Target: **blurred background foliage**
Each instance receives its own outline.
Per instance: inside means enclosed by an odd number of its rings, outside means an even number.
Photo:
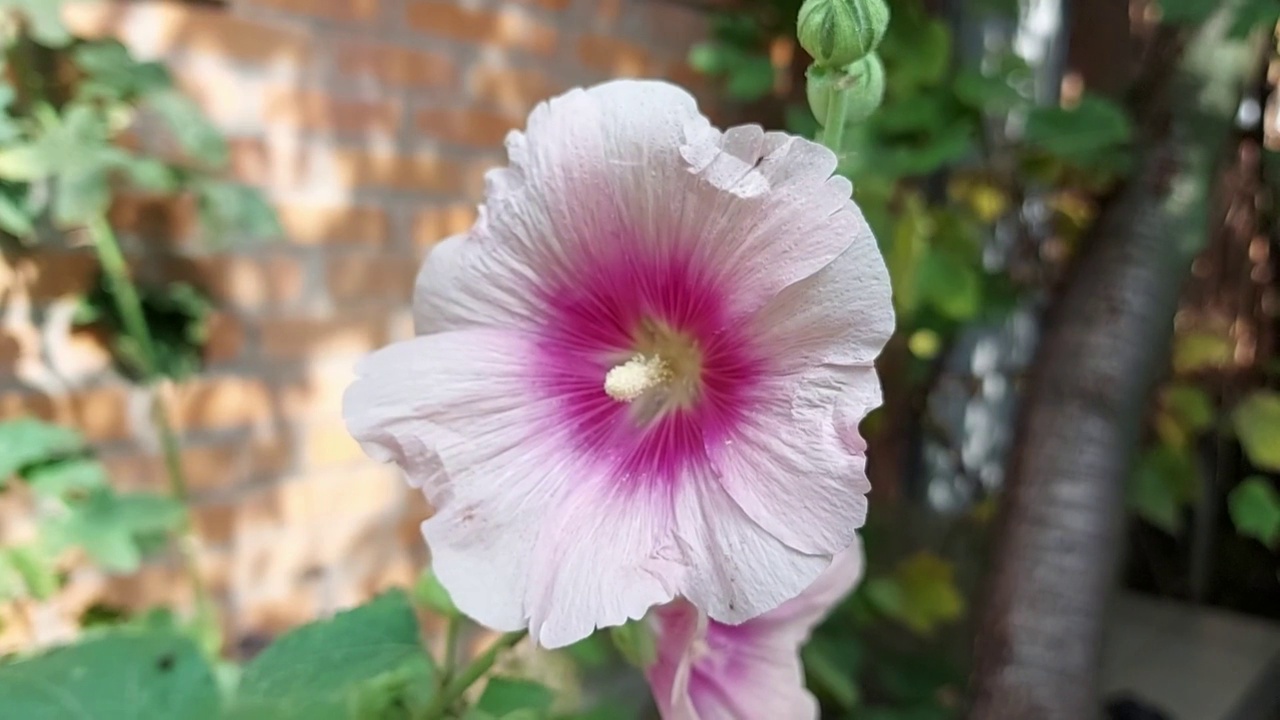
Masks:
[[[881,47],[888,82],[884,104],[867,122],[850,128],[840,163],[883,249],[895,290],[898,329],[881,362],[887,404],[867,420],[875,509],[865,530],[869,577],[821,628],[804,653],[809,682],[830,717],[864,720],[939,720],[958,716],[964,703],[977,583],[990,542],[1018,394],[1044,314],[1108,195],[1129,177],[1138,130],[1124,97],[1083,89],[1047,54],[1018,46],[1019,4],[1010,0],[958,3],[892,0],[892,23]],[[186,195],[196,203],[206,243],[277,235],[273,212],[257,193],[222,179],[228,147],[159,64],[137,61],[116,41],[79,41],[65,32],[53,1],[0,0],[4,80],[0,85],[0,226],[5,254],[44,244],[90,243],[100,254],[104,275],[82,302],[76,321],[105,334],[122,374],[153,389],[198,371],[211,303],[199,289],[183,283],[134,284],[126,267],[149,248],[120,248],[106,223],[111,201],[120,192]],[[1130,516],[1124,582],[1133,589],[1280,618],[1280,492],[1280,376],[1274,307],[1206,260],[1185,294],[1172,355],[1126,493]],[[0,694],[7,706],[39,718],[51,700],[33,687],[47,681],[103,718],[120,717],[106,690],[124,682],[112,669],[151,662],[136,717],[402,718],[431,716],[448,686],[465,637],[476,636],[428,573],[416,587],[289,633],[245,664],[225,660],[210,617],[180,618],[164,607],[132,617],[103,607],[84,617],[86,641],[45,655],[0,659]],[[76,432],[30,420],[0,423],[0,491],[30,497],[32,523],[0,535],[0,602],[57,593],[72,558],[83,557],[113,572],[131,573],[148,553],[183,551],[188,525],[181,477],[175,468],[171,495],[116,492]],[[803,94],[806,59],[793,41],[800,0],[734,0],[708,6],[712,31],[688,59],[711,83],[723,114],[812,137],[818,128]],[[466,716],[468,720],[647,717],[643,680],[625,667],[652,657],[651,638],[635,624],[594,636],[565,651],[508,660]],[[1258,108],[1267,89],[1259,80],[1253,117],[1241,110],[1230,157],[1253,148],[1254,164],[1225,163],[1223,203],[1248,217],[1205,238],[1212,248],[1229,235],[1275,247],[1280,161],[1262,147]],[[1268,34],[1280,13],[1273,0],[1247,0],[1234,5],[1233,35]],[[1218,6],[1210,0],[1166,0],[1161,7],[1166,22],[1202,23]],[[423,616],[448,625],[441,661],[419,641]],[[164,436],[163,393],[157,390],[154,415]],[[1227,295],[1235,315],[1210,312]],[[1259,66],[1276,62],[1273,41]],[[1255,265],[1273,273],[1274,253]]]

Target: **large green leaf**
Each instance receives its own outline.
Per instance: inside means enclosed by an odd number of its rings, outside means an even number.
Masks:
[[[1052,107],[1038,107],[1028,115],[1024,138],[1029,145],[1039,148],[1067,162],[1077,164],[1091,164],[1124,152],[1133,134],[1132,122],[1123,108],[1111,100],[1086,94],[1077,106],[1071,109]]]
[[[1251,463],[1261,469],[1272,471],[1280,471],[1280,393],[1269,391],[1259,391],[1253,393],[1238,405],[1233,415],[1234,425],[1242,446]]]
[[[1256,539],[1269,547],[1275,548],[1280,540],[1280,495],[1269,480],[1260,476],[1255,476],[1246,479],[1232,491],[1228,499],[1229,511],[1238,533]]]
[[[126,631],[121,630],[27,660],[0,665],[0,717],[27,720],[215,720],[219,711],[219,698],[211,670],[191,639],[174,633]]]
[[[872,603],[882,612],[920,634],[927,635],[940,625],[958,619],[964,610],[964,599],[956,586],[953,566],[942,558],[928,551],[922,551],[901,562],[891,577],[875,578],[868,582],[867,594]]]
[[[496,676],[489,679],[476,707],[480,710],[499,718],[506,718],[517,711],[527,711],[532,720],[547,717],[556,696],[549,688],[532,681]]]
[[[420,644],[418,624],[406,594],[398,591],[383,595],[364,606],[339,614],[334,619],[303,626],[282,637],[245,667],[232,716],[241,720],[268,718],[275,720],[353,720],[370,715],[359,715],[372,707],[393,705],[413,688],[431,688],[436,673],[431,660]]]
[[[142,540],[180,526],[186,514],[183,505],[167,497],[146,493],[118,494],[106,488],[97,488],[82,499],[69,504],[66,513],[45,523],[45,535],[52,548],[59,549],[75,546],[80,547],[106,569],[118,572],[131,572],[137,569],[143,556]]]
[[[1186,451],[1163,446],[1148,451],[1140,458],[1127,486],[1127,503],[1141,518],[1170,534],[1176,534],[1181,531],[1183,522],[1182,507],[1195,499],[1199,483],[1194,461]]]
[[[972,319],[981,307],[981,281],[976,267],[967,264],[953,253],[931,248],[923,258],[919,267],[917,280],[919,292],[934,308],[947,317],[960,321]]]
[[[24,467],[78,451],[83,447],[83,441],[79,434],[70,429],[28,418],[0,423],[0,486],[4,485],[5,480]]]

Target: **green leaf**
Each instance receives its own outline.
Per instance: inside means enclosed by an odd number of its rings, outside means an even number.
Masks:
[[[16,181],[26,182],[41,179],[48,176],[53,168],[44,150],[43,146],[38,143],[29,143],[10,146],[0,150],[0,178]]]
[[[620,626],[614,627],[609,630],[610,636],[615,646],[627,662],[638,668],[647,668],[655,661],[657,653],[656,642],[652,629],[644,619],[630,621]]]
[[[51,558],[39,548],[35,546],[20,546],[3,549],[0,553],[8,556],[8,562],[21,578],[28,594],[40,601],[50,597],[58,590],[60,583]]]
[[[448,593],[429,567],[422,572],[413,588],[413,601],[447,617],[457,616],[459,612]]]
[[[9,556],[8,552],[0,550],[0,604],[24,597],[27,593],[25,582]]]
[[[73,60],[87,76],[77,89],[82,94],[124,100],[128,100],[167,88],[171,85],[170,75],[162,64],[154,62],[137,62],[125,46],[114,40],[88,42],[77,46],[73,52]]]
[[[181,525],[186,513],[184,505],[166,497],[147,493],[117,494],[106,488],[99,488],[89,493],[84,499],[69,504],[65,514],[46,523],[46,537],[54,550],[75,546],[80,547],[105,569],[117,572],[132,572],[139,567],[143,554],[139,544],[144,536],[173,529]]]
[[[917,281],[922,297],[946,317],[962,321],[972,319],[981,307],[981,280],[976,269],[952,254],[932,247],[924,256],[919,267]]]
[[[928,551],[921,551],[901,562],[891,577],[874,579],[869,582],[868,597],[879,610],[921,635],[929,635],[941,624],[953,621],[960,617],[964,609],[964,600],[955,584],[954,567],[947,561]]]
[[[1280,471],[1280,393],[1272,391],[1256,391],[1248,396],[1238,405],[1233,414],[1234,425],[1242,446],[1251,463],[1258,468],[1270,471]]]
[[[61,497],[69,494],[90,491],[105,487],[108,483],[107,475],[101,463],[81,456],[60,461],[37,466],[24,473],[24,478],[36,493],[48,497]]]
[[[27,418],[0,423],[0,487],[5,480],[24,467],[78,451],[83,448],[83,441],[80,435],[73,430],[33,419]]]
[[[1275,27],[1280,20],[1280,4],[1272,0],[1246,0],[1245,4],[1238,8],[1230,33],[1232,39],[1243,39],[1255,30],[1264,30]]]
[[[1202,331],[1191,331],[1176,335],[1173,353],[1173,367],[1178,374],[1186,374],[1226,366],[1232,361],[1234,349],[1230,339],[1221,334]]]
[[[856,678],[864,661],[862,645],[854,638],[841,636],[838,640],[828,637],[820,636],[815,638],[803,649],[802,656],[807,674],[811,678],[813,687],[822,691],[844,710],[851,709],[860,703],[861,693]]]
[[[198,649],[188,638],[173,633],[123,631],[113,632],[27,660],[0,665],[0,692],[5,717],[39,720],[193,720],[214,720],[219,715],[219,697],[211,670]]]
[[[229,156],[228,146],[219,131],[210,122],[199,107],[190,99],[175,90],[162,90],[148,95],[146,105],[162,118],[173,133],[183,151],[194,160],[212,169],[219,169],[225,165]]]
[[[958,99],[972,109],[985,112],[996,112],[1005,111],[1026,104],[1026,100],[1008,81],[1007,76],[989,76],[973,70],[963,70],[956,75],[953,88]]]
[[[496,676],[490,678],[476,706],[480,710],[500,718],[508,718],[513,713],[523,710],[531,711],[531,720],[547,717],[555,698],[554,693],[548,688],[538,683],[525,680]]]
[[[1123,108],[1114,101],[1086,94],[1075,108],[1039,107],[1032,110],[1028,115],[1024,138],[1027,144],[1040,149],[1066,162],[1079,165],[1090,165],[1115,154],[1124,152],[1133,135],[1132,122]]]
[[[1228,498],[1229,512],[1238,532],[1242,535],[1253,538],[1274,550],[1280,542],[1280,495],[1268,480],[1260,476],[1254,476],[1246,479],[1231,492]]]
[[[570,656],[580,667],[595,668],[607,665],[612,656],[609,643],[604,633],[596,632],[583,639],[564,648],[564,652]]]
[[[141,191],[157,193],[169,193],[175,191],[179,188],[179,181],[177,173],[167,164],[155,158],[128,155],[124,160],[121,167],[130,184]]]
[[[257,190],[239,184],[217,181],[206,181],[196,187],[203,229],[207,241],[217,243],[226,243],[239,237],[265,238],[278,236],[281,231],[274,211]]]
[[[71,36],[63,24],[61,17],[61,0],[0,0],[0,10],[15,10],[25,15],[31,36],[36,42],[51,48],[60,48],[71,42]]]
[[[1164,403],[1180,424],[1194,433],[1204,431],[1213,425],[1216,413],[1215,407],[1209,395],[1199,388],[1191,385],[1180,384],[1168,387],[1164,393]]]
[[[34,233],[34,226],[32,214],[26,209],[25,189],[19,187],[7,185],[0,185],[0,229],[19,238],[26,238]]]
[[[1195,499],[1199,480],[1194,460],[1186,451],[1165,446],[1160,446],[1146,452],[1140,458],[1127,486],[1127,505],[1146,521],[1172,535],[1176,535],[1181,532],[1183,521],[1182,507]]]
[[[775,83],[775,70],[769,57],[761,55],[747,57],[729,71],[724,89],[727,96],[735,100],[746,102],[758,100],[770,94]]]
[[[1222,0],[1160,0],[1159,4],[1164,22],[1172,24],[1191,25],[1203,23],[1221,6]]]
[[[326,621],[306,625],[281,637],[245,668],[232,717],[248,720],[267,717],[273,720],[355,720],[358,708],[368,708],[373,696],[385,704],[411,687],[432,687],[436,670],[419,641],[418,623],[406,594],[396,590]]]

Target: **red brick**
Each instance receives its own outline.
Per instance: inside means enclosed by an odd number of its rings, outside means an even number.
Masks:
[[[367,458],[359,444],[355,441],[342,423],[335,421],[320,423],[309,429],[305,434],[300,462],[300,469],[322,468],[346,464]]]
[[[415,244],[420,248],[428,248],[448,237],[468,231],[476,220],[477,210],[474,205],[460,203],[441,207],[432,207],[420,211],[415,219],[414,230]]]
[[[414,263],[406,262],[404,258],[384,255],[371,256],[347,254],[331,254],[327,275],[329,296],[334,302],[342,304],[376,300],[408,305],[411,301],[413,285],[417,269]]]
[[[218,429],[265,424],[272,418],[273,406],[270,390],[262,380],[240,377],[216,377],[199,379],[176,386],[170,399],[170,412],[176,428],[180,430]]]
[[[0,395],[0,418],[13,418],[31,416],[53,423],[74,427],[90,441],[99,441],[124,439],[130,435],[130,417],[128,403],[128,391],[122,387],[106,387],[93,389],[80,390],[71,395],[57,397],[35,392],[16,392]]]
[[[651,53],[641,46],[615,38],[599,35],[584,35],[578,43],[578,58],[584,65],[613,77],[634,77],[648,75],[652,69]]]
[[[523,50],[538,55],[551,55],[556,48],[557,34],[554,28],[537,21],[525,14],[511,8],[493,10],[475,9],[448,2],[418,0],[409,6],[407,14],[408,25],[415,30],[428,34],[491,46]]]
[[[542,71],[530,68],[514,68],[483,64],[478,66],[471,72],[470,81],[472,92],[479,102],[493,107],[513,117],[521,117],[528,114],[537,103],[549,98],[563,90],[562,86],[554,82]]]
[[[518,0],[521,4],[533,6],[549,12],[557,12],[562,11],[569,7],[573,0]]]
[[[7,294],[20,287],[16,294],[20,297],[24,291],[31,300],[41,302],[78,294],[90,286],[98,270],[97,258],[91,250],[57,250],[40,248],[29,252],[17,253],[0,259],[0,290]]]
[[[285,12],[313,16],[338,22],[349,22],[368,21],[378,14],[378,0],[254,0],[253,5],[275,9]]]
[[[232,58],[239,61],[265,64],[279,61],[305,67],[310,61],[310,47],[303,31],[282,26],[256,22],[223,9],[201,7],[173,2],[161,2],[144,9],[149,12],[146,20],[138,19],[149,30],[148,41],[157,52],[200,52]],[[309,4],[314,4],[313,0],[304,0]]]
[[[454,82],[456,71],[453,61],[443,54],[369,43],[349,42],[337,46],[336,59],[338,71],[342,76],[370,80],[387,86],[417,88],[441,88],[451,86]]]
[[[422,191],[449,194],[464,192],[468,189],[466,165],[432,154],[420,154],[413,157],[388,153],[370,153],[343,150],[335,153],[336,177],[342,185],[349,188],[374,187],[411,191]]]
[[[169,260],[167,275],[176,280],[184,280],[204,289],[217,301],[245,309],[254,310],[285,306],[297,302],[301,296],[305,285],[305,276],[299,259],[284,253],[275,253],[258,257],[239,255],[213,255],[191,260]]]
[[[209,366],[234,361],[240,357],[243,351],[245,336],[243,323],[237,317],[222,311],[216,311],[209,317],[209,334],[203,350],[203,359]]]
[[[277,208],[278,217],[288,239],[294,243],[306,245],[333,244],[359,244],[377,246],[385,245],[388,238],[388,221],[386,213],[380,208],[369,206],[332,206],[291,204]]]
[[[418,131],[428,137],[438,139],[457,144],[484,147],[496,147],[501,146],[506,135],[511,129],[519,125],[519,121],[496,113],[477,109],[431,108],[418,111],[416,121]]]
[[[189,194],[174,196],[150,195],[131,193],[121,193],[114,198],[109,216],[110,221],[119,233],[131,235],[148,242],[170,248],[181,247],[194,238],[198,223],[198,209],[195,197]]]
[[[289,318],[275,319],[262,323],[262,346],[267,356],[277,359],[296,359],[326,354],[349,354],[364,353],[386,344],[389,340],[385,317],[381,315],[368,316],[313,318]]]
[[[305,130],[344,133],[376,133],[394,136],[398,126],[400,112],[399,103],[389,100],[378,101],[338,98],[319,91],[308,91],[291,88],[277,87],[268,92],[265,107],[265,118],[268,123],[276,123]]]

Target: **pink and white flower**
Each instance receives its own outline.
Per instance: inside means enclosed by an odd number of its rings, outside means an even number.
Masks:
[[[528,628],[540,645],[562,647],[601,627],[621,624],[680,594],[720,622],[740,623],[797,596],[851,542],[866,513],[865,447],[856,425],[881,399],[873,362],[894,326],[885,264],[830,151],[807,140],[747,125],[721,132],[700,114],[692,97],[672,84],[619,80],[555,98],[533,110],[526,131],[507,136],[510,167],[490,171],[479,219],[470,232],[444,241],[431,252],[420,273],[413,305],[418,337],[383,349],[362,361],[344,402],[348,428],[373,458],[397,462],[437,510],[423,526],[437,575],[464,613],[498,630]]]
[[[683,599],[654,611],[652,618],[657,644],[657,660],[646,672],[663,720],[814,720],[820,715],[816,699],[805,689],[803,668],[799,653],[814,629],[862,578],[864,560],[860,542],[855,541],[853,547],[836,556],[830,567],[804,592],[773,610],[739,625],[728,625],[711,620]]]

